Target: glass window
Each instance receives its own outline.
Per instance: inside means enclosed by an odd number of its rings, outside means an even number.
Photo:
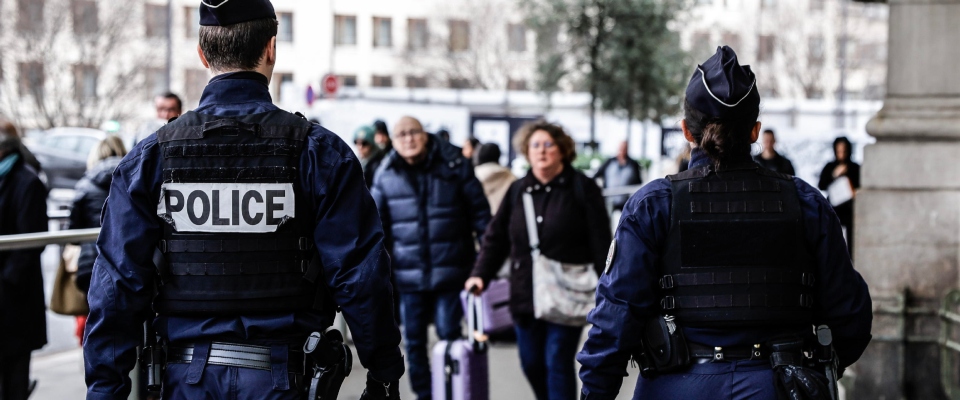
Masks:
[[[293,82],[294,77],[292,73],[274,73],[273,86],[274,101],[281,101],[282,97],[284,93],[284,87],[289,87]]]
[[[406,76],[406,88],[427,88],[427,81],[426,77],[420,76]]]
[[[412,50],[422,50],[428,48],[429,36],[428,26],[426,19],[408,19],[408,48]]]
[[[90,0],[72,0],[71,7],[73,26],[74,34],[89,34],[98,32],[98,14],[97,2]]]
[[[357,85],[357,79],[356,75],[339,75],[343,87],[356,87]]]
[[[389,76],[373,75],[371,85],[373,87],[393,87],[392,78],[393,77]]]
[[[277,13],[279,25],[278,30],[277,40],[281,42],[293,42],[293,13],[279,12],[281,13]]]
[[[522,24],[508,24],[507,28],[508,32],[508,50],[516,52],[526,52],[526,27]]]
[[[43,26],[44,8],[45,1],[41,0],[18,0],[18,9],[17,30],[21,32],[37,32],[41,30]]]
[[[773,59],[773,55],[775,51],[776,40],[775,36],[771,35],[760,35],[759,40],[758,61],[770,61]]]
[[[374,30],[373,35],[374,39],[373,44],[374,47],[392,47],[392,18],[385,18],[373,17],[373,24]]]
[[[95,98],[97,95],[97,87],[98,73],[96,67],[89,65],[79,64],[73,66],[74,78],[74,94],[77,99],[82,99]]]
[[[356,17],[354,16],[337,15],[335,18],[335,30],[334,39],[336,45],[356,45]]]
[[[525,80],[521,80],[509,79],[507,85],[507,90],[516,91],[523,91],[527,90],[527,83]]]
[[[23,96],[32,95],[43,96],[44,88],[44,71],[43,64],[38,62],[29,62],[25,63],[19,63],[19,93]]]
[[[464,20],[449,20],[449,50],[455,52],[468,50],[470,46],[470,26],[468,21]]]
[[[185,20],[186,37],[191,38],[199,38],[200,20],[199,9],[195,7],[185,7]]]
[[[145,25],[145,33],[147,37],[166,37],[168,33],[168,8],[166,5],[152,4],[146,4],[144,9]]]

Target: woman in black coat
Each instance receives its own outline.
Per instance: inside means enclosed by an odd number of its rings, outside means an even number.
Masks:
[[[44,246],[36,248],[0,251],[0,319],[4,328],[0,330],[0,399],[26,399],[29,394],[29,365],[31,352],[47,344],[45,316],[45,308],[40,256]],[[20,153],[20,140],[15,135],[0,130],[0,235],[8,235],[48,231],[48,225],[46,201],[47,191],[36,172]]]
[[[847,177],[854,191],[860,187],[860,165],[851,160],[852,145],[846,137],[838,137],[833,144],[835,160],[827,164],[821,172],[818,186],[819,190],[827,190],[838,178]],[[833,206],[842,226],[846,229],[847,246],[851,257],[853,256],[854,218],[854,199],[851,199],[838,205]]]
[[[470,279],[464,284],[468,290],[475,286],[482,290],[485,283],[494,278],[508,255],[511,261],[510,280],[511,288],[510,309],[514,319],[522,368],[538,399],[561,400],[577,398],[574,359],[583,330],[581,326],[566,326],[534,318],[533,298],[533,264],[521,193],[530,193],[534,203],[541,253],[548,258],[565,263],[583,264],[591,263],[600,275],[611,238],[610,225],[601,191],[594,181],[572,168],[571,163],[576,156],[573,141],[559,126],[544,122],[535,122],[525,126],[518,132],[515,145],[518,153],[525,154],[532,167],[526,176],[512,184],[484,235],[482,247]]]

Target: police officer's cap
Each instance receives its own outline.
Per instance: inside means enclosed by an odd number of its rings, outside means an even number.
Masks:
[[[275,11],[269,0],[201,0],[200,13],[200,26],[226,26],[259,19],[271,18],[276,19]]]
[[[760,98],[756,83],[756,78],[749,66],[739,64],[736,53],[728,46],[718,47],[717,52],[694,71],[686,90],[686,101],[694,108],[712,117],[721,119],[742,117],[747,118],[755,118],[759,113]]]

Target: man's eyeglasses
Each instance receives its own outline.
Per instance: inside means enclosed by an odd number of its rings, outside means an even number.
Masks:
[[[395,140],[402,140],[407,138],[425,133],[422,129],[413,129],[405,131],[397,131],[392,135]]]
[[[529,147],[532,149],[539,149],[541,146],[546,149],[550,149],[555,146],[555,143],[554,143],[550,141],[545,141],[541,142],[530,142]]]

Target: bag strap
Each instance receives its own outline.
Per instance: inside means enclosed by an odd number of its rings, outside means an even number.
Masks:
[[[530,241],[530,249],[539,253],[539,245],[540,243],[535,218],[534,206],[532,196],[530,193],[524,193],[522,198],[527,229],[528,236]]]

